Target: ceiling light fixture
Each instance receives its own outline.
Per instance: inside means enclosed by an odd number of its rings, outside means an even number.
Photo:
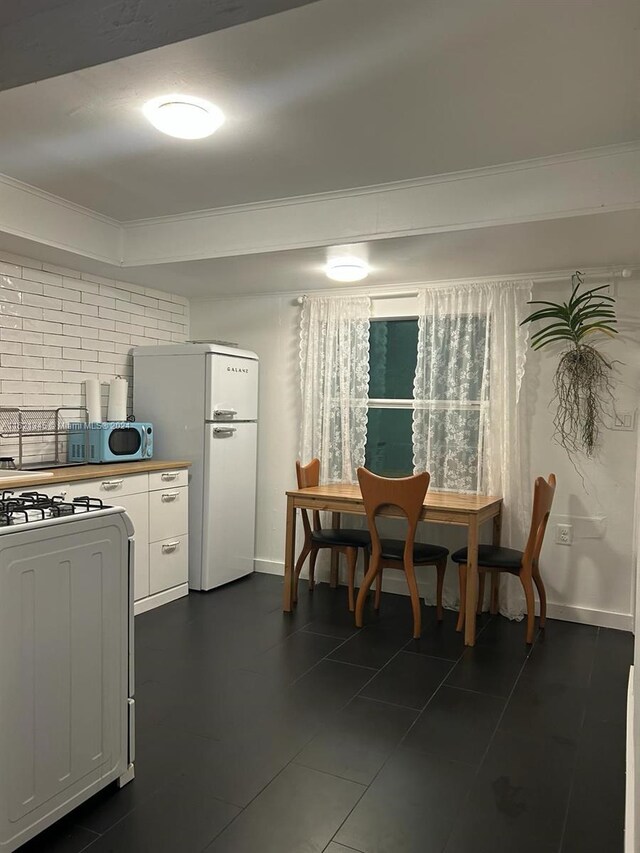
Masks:
[[[364,259],[354,256],[337,256],[329,259],[326,265],[325,270],[327,277],[335,281],[344,282],[353,282],[362,280],[368,276],[370,271],[370,267]]]
[[[206,137],[214,133],[225,122],[225,117],[222,111],[212,103],[200,98],[175,94],[157,97],[147,102],[143,108],[143,113],[155,128],[168,135],[183,139],[198,139]]]

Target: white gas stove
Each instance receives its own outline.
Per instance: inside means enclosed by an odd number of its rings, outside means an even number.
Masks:
[[[70,502],[34,492],[2,492],[0,499],[0,742],[0,850],[9,853],[114,780],[122,785],[133,779],[134,743],[133,601],[133,526],[122,508],[106,506],[98,498],[82,497]]]

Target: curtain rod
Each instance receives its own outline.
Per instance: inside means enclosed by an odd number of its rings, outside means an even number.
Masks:
[[[357,288],[315,291],[314,295],[324,296],[331,295],[368,295],[372,298],[399,298],[416,296],[420,289],[450,284],[478,284],[495,281],[512,281],[516,282],[531,281],[535,284],[569,282],[571,276],[576,270],[533,274],[525,274],[437,280],[425,282],[417,282],[410,290],[407,284],[376,286],[366,288],[361,286]],[[630,268],[622,268],[614,269],[609,268],[586,268],[582,271],[586,279],[592,278],[627,279],[632,277],[634,270]],[[307,294],[296,297],[295,302],[301,306]]]

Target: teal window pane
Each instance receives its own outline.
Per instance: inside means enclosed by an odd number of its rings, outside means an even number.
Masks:
[[[413,399],[413,388],[417,357],[418,331],[418,322],[415,318],[401,320],[375,320],[370,323],[370,376],[369,395],[370,399]]]
[[[413,409],[396,409],[370,408],[368,414],[368,424],[365,466],[370,470],[382,476],[397,477],[413,474],[413,456],[412,435]]]

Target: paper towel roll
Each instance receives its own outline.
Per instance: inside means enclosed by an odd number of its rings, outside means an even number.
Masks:
[[[118,376],[111,380],[109,391],[107,418],[108,421],[124,422],[127,418],[127,403],[128,381]]]
[[[85,381],[85,403],[88,413],[88,419],[90,423],[102,422],[101,393],[100,382],[96,379],[89,379]]]

